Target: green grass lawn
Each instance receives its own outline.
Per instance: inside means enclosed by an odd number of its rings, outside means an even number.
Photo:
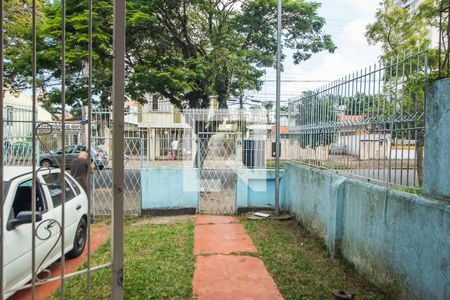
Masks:
[[[193,240],[193,234],[194,224],[191,222],[183,224],[126,226],[124,245],[125,254],[124,259],[124,299],[192,299],[192,281],[194,269]],[[91,299],[111,299],[111,284],[110,267],[91,273]],[[65,299],[86,299],[86,276],[82,275],[66,281]],[[110,241],[96,251],[91,259],[93,267],[110,261]],[[51,299],[59,299],[60,290]],[[127,220],[127,224],[132,223]]]
[[[357,274],[353,268],[342,260],[332,259],[327,255],[322,241],[314,237],[305,229],[299,226],[296,221],[275,221],[271,220],[253,221],[242,219],[246,229],[257,247],[259,254],[278,286],[285,299],[330,299],[332,290],[341,289],[356,294],[356,299],[385,299],[384,295],[367,281]]]
[[[275,161],[267,161],[266,164],[266,168],[272,169],[276,168],[276,164]],[[284,161],[280,161],[280,168],[284,168],[286,164],[286,162]]]

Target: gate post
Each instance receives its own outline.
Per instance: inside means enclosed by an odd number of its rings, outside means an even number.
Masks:
[[[144,167],[144,148],[145,142],[143,137],[141,135],[140,141],[140,145],[141,149],[140,154],[140,176],[139,193],[140,197],[139,212],[139,216],[143,215],[142,214],[142,171]]]
[[[114,7],[113,40],[113,51],[114,55],[113,66],[113,139],[113,216],[112,249],[112,300],[123,300],[123,239],[124,229],[123,212],[124,208],[123,203],[124,193],[124,165],[123,161],[124,147],[124,110],[125,88],[125,36],[126,22],[125,18],[126,12],[126,0],[114,0]]]
[[[200,211],[201,192],[201,159],[200,155],[201,149],[200,133],[198,133],[197,136],[197,158],[196,156],[197,162],[198,181],[198,194],[197,209],[197,213],[201,212]]]

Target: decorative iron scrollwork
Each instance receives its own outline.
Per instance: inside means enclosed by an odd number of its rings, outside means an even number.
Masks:
[[[52,228],[58,228],[58,235],[56,240],[37,268],[34,270],[35,274],[34,274],[38,282],[47,281],[51,276],[51,272],[49,269],[45,269],[38,273],[38,271],[42,266],[49,256],[53,251],[59,242],[61,238],[62,234],[62,229],[63,231],[61,224],[57,220],[53,219],[46,219],[41,222],[35,229],[34,233],[37,239],[42,241],[46,241],[53,237]],[[44,278],[39,278],[38,275],[42,275],[42,273],[46,274]]]

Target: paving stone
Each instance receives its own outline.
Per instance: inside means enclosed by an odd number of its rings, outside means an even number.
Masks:
[[[194,235],[195,235],[194,250],[194,255],[207,254],[220,254],[243,253],[256,253],[257,251],[255,246],[245,230],[242,224],[231,223],[227,224],[196,225]]]
[[[262,262],[259,258],[247,256],[221,255],[214,255],[210,256],[198,256],[196,261],[195,272],[193,282],[193,291],[195,299],[201,300],[204,299],[226,300],[245,299],[272,300],[283,299],[275,283]]]

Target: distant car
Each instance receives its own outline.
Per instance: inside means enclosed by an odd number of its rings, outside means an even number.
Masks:
[[[332,145],[329,151],[329,154],[334,155],[344,155],[348,154],[348,152],[347,145],[341,144],[332,144]]]
[[[97,169],[101,170],[105,168],[108,164],[108,154],[104,151],[98,147],[91,147],[91,160],[97,168]],[[40,156],[40,166],[49,167],[59,167],[60,161],[61,163],[62,150],[57,150],[59,151],[44,154]],[[87,151],[88,146],[84,145],[71,145],[64,148],[65,156],[65,162],[66,168],[70,168],[70,165],[73,160],[76,159],[81,151]]]
[[[62,194],[60,169],[43,169],[37,172],[36,201],[36,224],[35,231],[32,230],[32,172],[31,167],[14,167],[4,166],[3,191],[3,206],[5,218],[3,222],[4,256],[3,265],[5,298],[9,297],[18,289],[31,280],[32,276],[31,264],[32,250],[32,237],[35,233],[35,258],[36,274],[40,272],[61,258],[61,192]],[[87,228],[88,201],[86,193],[75,179],[66,173],[65,178],[65,200],[64,252],[67,258],[74,258],[80,256],[85,248]]]

